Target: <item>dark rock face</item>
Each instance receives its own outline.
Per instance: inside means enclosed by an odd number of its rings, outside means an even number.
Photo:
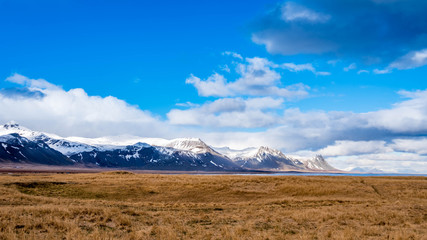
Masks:
[[[226,158],[222,158],[209,153],[198,154],[188,151],[182,151],[170,148],[147,146],[139,146],[137,144],[118,149],[108,150],[106,151],[94,150],[90,152],[82,152],[70,156],[70,158],[79,163],[96,165],[103,167],[118,167],[153,170],[193,170],[212,171],[235,170],[242,169]]]
[[[11,134],[0,137],[0,161],[5,162],[28,163],[40,164],[53,165],[70,165],[75,164],[72,160],[65,156],[61,153],[51,148],[46,144],[42,141],[31,141],[17,134]]]
[[[76,164],[87,166],[92,166],[136,169],[159,170],[181,170],[214,171],[243,170],[227,158],[207,152],[197,154],[190,151],[179,150],[171,148],[160,147],[156,147],[141,143],[109,150],[93,147],[93,151],[86,151],[77,153],[67,156],[50,147],[45,143],[57,143],[48,137],[37,137],[32,141],[15,133],[11,134],[0,136],[0,162],[38,164],[66,166]],[[62,146],[71,146],[74,144],[61,141]]]
[[[76,142],[50,134],[33,131],[14,123],[0,125],[0,162],[54,165],[64,166],[69,165],[75,165],[93,167],[102,167],[156,170],[210,171],[272,170],[307,170],[314,171],[335,170],[320,155],[303,161],[287,156],[279,150],[266,147],[261,147],[257,149],[233,150],[226,148],[222,152],[215,150],[198,138],[180,138],[166,141],[159,146],[150,145],[145,143],[138,143],[126,146],[104,145]]]

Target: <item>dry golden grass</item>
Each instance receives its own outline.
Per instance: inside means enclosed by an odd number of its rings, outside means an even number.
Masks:
[[[91,174],[44,174],[0,175],[0,239],[202,239],[427,239],[427,177],[356,177],[298,176],[246,176],[224,175],[171,175],[137,174],[118,172]]]

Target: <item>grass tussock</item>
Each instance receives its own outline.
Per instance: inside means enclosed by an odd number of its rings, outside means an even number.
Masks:
[[[92,174],[64,174],[0,175],[0,239],[423,239],[427,234],[427,177],[337,177],[315,176],[241,176],[219,175],[214,176],[196,175],[148,175],[114,171],[106,173]]]

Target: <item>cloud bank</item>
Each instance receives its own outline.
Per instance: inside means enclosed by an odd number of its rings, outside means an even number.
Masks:
[[[303,112],[296,108],[286,108],[286,98],[279,95],[274,97],[256,96],[220,97],[214,101],[209,100],[202,104],[186,103],[179,109],[171,109],[165,120],[137,106],[129,105],[124,101],[111,96],[104,97],[88,95],[84,90],[78,88],[65,90],[42,79],[32,79],[15,73],[6,80],[22,85],[12,91],[1,89],[0,94],[0,121],[4,123],[13,120],[33,129],[68,136],[94,137],[129,134],[144,137],[200,137],[213,146],[229,146],[233,148],[267,145],[280,149],[289,154],[308,157],[317,154],[323,154],[334,166],[344,169],[355,167],[373,167],[387,171],[427,172],[427,153],[425,148],[427,141],[427,90],[409,91],[399,91],[402,100],[387,109],[364,113],[315,111]]]
[[[308,93],[308,86],[301,84],[295,84],[283,87],[281,80],[281,76],[277,70],[280,66],[264,58],[253,57],[255,58],[246,58],[245,62],[238,63],[236,67],[236,72],[239,77],[233,81],[228,81],[223,75],[216,73],[203,80],[193,75],[186,79],[186,83],[194,86],[197,89],[199,96],[210,97],[251,96],[272,96],[288,98],[288,99],[305,97]],[[292,64],[294,65],[288,67],[282,66],[285,68],[295,71],[309,70],[314,72],[315,70],[312,66],[298,65]],[[239,59],[242,57],[238,53]]]
[[[8,94],[9,90],[0,91],[0,121],[4,123],[11,120],[14,120],[31,128],[53,132],[62,135],[77,135],[94,137],[99,136],[123,134],[128,134],[136,132],[140,134],[146,132],[153,134],[153,129],[161,135],[167,129],[154,115],[147,111],[143,111],[136,106],[129,105],[124,101],[112,96],[103,97],[97,96],[89,96],[82,88],[77,88],[66,91],[60,87],[52,84],[43,79],[32,79],[18,74],[14,74],[5,80],[16,83],[23,86],[17,90],[13,91],[13,94]]]
[[[327,0],[323,1],[311,0],[301,0],[299,1],[286,1],[276,7],[254,25],[252,39],[255,43],[264,45],[268,52],[275,54],[291,55],[300,54],[328,54],[342,58],[355,59],[366,64],[380,64],[389,68],[404,69],[419,67],[427,64],[425,53],[427,46],[427,2],[414,0],[379,1],[375,0]]]

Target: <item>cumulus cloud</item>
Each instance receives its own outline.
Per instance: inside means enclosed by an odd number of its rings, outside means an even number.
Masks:
[[[280,149],[286,152],[295,152],[310,150],[312,154],[319,153],[324,154],[329,157],[334,157],[340,155],[382,154],[401,151],[407,146],[400,140],[391,145],[393,139],[402,139],[407,138],[412,139],[416,136],[427,136],[427,90],[411,92],[399,92],[405,99],[395,104],[390,108],[377,111],[361,113],[330,111],[312,111],[304,112],[296,108],[289,108],[280,113],[284,107],[280,100],[271,98],[261,98],[247,99],[235,98],[221,99],[198,106],[194,106],[184,110],[176,109],[169,111],[168,117],[171,124],[209,127],[213,131],[209,134],[203,133],[203,137],[214,145],[221,146],[227,145],[237,148],[241,147],[266,145]],[[258,128],[261,127],[269,127],[259,131],[243,133],[235,130],[245,128]],[[394,146],[400,142],[400,149]],[[423,154],[420,149],[416,154]]]
[[[283,20],[288,22],[299,21],[303,21],[310,22],[314,23],[319,22],[321,23],[326,22],[330,19],[330,15],[324,14],[307,8],[294,2],[287,2],[282,6],[281,11],[282,15],[281,16]]]
[[[322,154],[333,167],[350,171],[355,168],[362,169],[376,169],[384,172],[405,173],[427,173],[427,159],[425,147],[427,143],[427,138],[398,139],[400,138],[387,141],[352,141],[350,140],[336,141],[324,148],[314,151],[309,151],[305,150],[292,153],[289,155],[310,157],[316,154]]]
[[[381,64],[385,66],[393,62],[392,67],[400,69],[405,69],[422,66],[426,64],[425,50],[427,46],[427,17],[425,13],[427,9],[427,2],[412,0],[403,1],[343,0],[330,0],[326,1],[308,0],[302,0],[297,3],[292,1],[286,1],[274,9],[254,24],[252,39],[255,43],[264,45],[270,53],[287,55],[302,54],[332,54],[341,58],[357,59],[366,64]]]
[[[314,74],[323,76],[330,75],[330,73],[328,72],[322,72],[316,71],[316,70],[311,63],[300,64],[290,63],[284,63],[279,66],[292,72],[294,72],[309,71],[314,73]]]
[[[349,145],[345,141],[357,141],[358,147],[365,144],[372,146],[367,148],[372,150],[374,145],[380,149],[383,140],[387,142],[393,139],[410,138],[414,138],[412,136],[427,136],[427,90],[423,91],[407,92],[400,92],[404,100],[395,104],[390,108],[377,111],[361,113],[331,111],[333,112],[316,111],[303,112],[296,108],[286,109],[281,115],[274,115],[279,120],[275,120],[276,125],[269,128],[265,131],[256,133],[260,143],[261,143],[291,152],[310,149],[315,150],[323,149],[328,151],[336,150],[338,147],[342,148]],[[325,147],[336,144],[336,141],[344,141],[337,145],[328,149],[324,149]],[[362,150],[357,150],[360,154]]]
[[[217,96],[221,97],[233,95],[235,94],[229,89],[227,81],[224,76],[217,73],[214,73],[214,74],[210,76],[205,80],[203,80],[193,75],[186,79],[186,83],[188,84],[192,84],[197,89],[200,96]]]
[[[353,63],[343,69],[345,72],[349,72],[348,71],[356,69],[357,67],[356,63]]]
[[[385,68],[387,69],[374,69],[373,72],[375,74],[387,74],[392,72],[393,71],[389,68]]]
[[[198,94],[205,97],[212,96],[219,97],[242,96],[272,96],[288,98],[301,98],[307,96],[309,87],[303,84],[295,84],[284,87],[281,86],[281,74],[274,69],[281,67],[280,66],[264,58],[255,57],[253,58],[246,58],[244,63],[237,64],[236,71],[239,76],[235,81],[228,81],[222,74],[215,73],[203,80],[193,75],[186,79],[186,84],[191,84],[198,90]],[[302,70],[302,66],[293,64],[293,71]]]
[[[366,141],[396,138],[400,136],[418,136],[427,135],[427,90],[411,92],[403,91],[398,93],[406,99],[393,105],[391,108],[377,111],[363,113],[341,112],[310,112],[304,113],[296,109],[290,110],[286,110],[284,116],[285,122],[283,125],[290,129],[308,131],[312,134],[301,134],[302,141],[309,144],[303,147],[316,147],[316,142],[322,145],[330,145],[333,141],[338,140]]]
[[[33,79],[17,74],[15,74],[5,80],[24,86],[11,95],[4,91],[0,91],[0,122],[6,122],[14,120],[24,125],[34,129],[47,131],[66,136],[75,135],[91,137],[120,134],[136,134],[161,135],[165,132],[166,128],[157,117],[153,116],[150,112],[141,110],[136,106],[129,105],[124,101],[112,96],[103,97],[97,96],[89,96],[83,89],[79,88],[71,89],[67,91],[43,79]],[[27,97],[16,97],[16,92]]]
[[[272,96],[288,98],[302,98],[308,95],[309,87],[301,83],[286,86],[282,86],[282,77],[279,71],[281,69],[285,69],[292,72],[310,71],[317,75],[325,76],[330,74],[329,72],[317,71],[311,63],[300,64],[290,63],[277,64],[272,62],[265,58],[254,57],[252,58],[246,58],[244,62],[237,63],[236,68],[236,72],[239,77],[232,81],[228,81],[224,75],[217,73],[213,74],[206,79],[202,79],[193,75],[186,79],[186,83],[192,85],[197,89],[200,96],[209,97],[209,96],[220,97],[245,96]],[[226,52],[230,56],[238,53]],[[230,73],[230,68],[226,67],[225,71]]]
[[[420,67],[426,65],[427,65],[427,49],[421,49],[423,50],[416,51],[412,51],[401,57],[395,61],[390,64],[389,68],[393,68],[401,70],[404,69],[410,69]]]
[[[27,88],[8,88],[4,89],[0,89],[0,94],[9,98],[34,98],[39,99],[44,97],[45,96],[41,91],[35,90],[31,90]]]
[[[330,145],[320,150],[317,152],[327,157],[332,156],[358,155],[362,154],[371,153],[389,152],[392,150],[385,147],[386,141],[349,141],[346,140],[342,141],[337,141],[332,145]]]
[[[226,64],[218,67],[223,71],[230,73],[231,71],[228,65]]]
[[[6,81],[12,82],[29,88],[33,88],[52,89],[59,89],[60,87],[50,83],[43,79],[31,79],[25,76],[16,73],[6,78]]]
[[[228,51],[226,51],[222,53],[222,55],[226,55],[231,56],[238,59],[243,60],[243,58],[239,53]]]
[[[419,138],[405,139],[393,139],[392,144],[390,144],[391,147],[397,151],[408,152],[410,152],[423,155],[427,155],[427,138],[423,137]]]
[[[418,134],[427,134],[427,90],[423,91],[416,91],[412,92],[408,91],[400,91],[399,94],[403,97],[407,98],[407,100],[394,104],[393,108],[366,113],[361,115],[367,122],[367,127],[374,127],[380,129],[386,129],[395,133]]]
[[[368,73],[370,72],[367,70],[359,70],[357,73],[357,74]]]
[[[312,156],[319,153],[325,155],[332,165],[339,168],[360,167],[374,167],[387,171],[410,171],[427,172],[427,152],[425,147],[427,143],[427,91],[399,91],[403,99],[387,109],[363,113],[314,111],[303,112],[296,108],[285,109],[285,100],[280,96],[248,97],[226,97],[200,104],[187,103],[179,105],[187,109],[172,109],[167,115],[168,121],[163,121],[149,112],[128,104],[124,101],[111,96],[104,97],[88,95],[84,90],[78,88],[65,90],[42,79],[32,79],[19,75],[14,75],[13,81],[22,85],[20,93],[6,94],[4,90],[0,91],[0,122],[15,120],[30,128],[58,134],[64,136],[76,136],[95,137],[128,134],[146,137],[200,137],[212,146],[229,146],[233,148],[267,145],[292,154]],[[41,94],[35,96],[27,93],[36,91]],[[252,71],[243,68],[241,72]],[[26,97],[16,97],[21,94]],[[224,82],[224,86],[230,83]]]
[[[331,157],[327,158],[329,163],[337,168],[349,170],[355,168],[378,169],[384,172],[399,173],[413,173],[418,174],[427,172],[427,157],[425,156],[412,153],[400,152],[392,152],[388,153],[366,154],[357,155],[341,156]]]
[[[275,109],[280,108],[283,102],[283,99],[274,99],[270,97],[266,97],[262,98],[252,98],[248,99],[236,98],[223,98],[194,107],[184,110],[176,109],[172,109],[167,115],[170,123],[178,125],[186,125],[205,126],[219,128],[225,127],[246,128],[251,128],[264,127],[276,124],[280,120],[274,112],[268,111],[271,109]]]

